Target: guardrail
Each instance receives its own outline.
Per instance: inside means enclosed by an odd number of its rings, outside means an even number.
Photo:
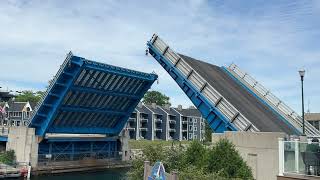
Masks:
[[[252,90],[269,105],[281,115],[286,119],[296,128],[300,131],[302,127],[302,119],[298,114],[282,101],[279,99],[267,89],[252,77],[248,74],[242,71],[238,66],[233,63],[227,68],[229,72],[230,72],[239,80]],[[316,128],[306,121],[305,120],[306,134],[309,136],[316,137],[320,137],[320,133]]]
[[[181,57],[176,53],[162,40],[155,34],[154,34],[150,41],[154,47],[176,67],[194,86],[197,90],[201,93],[228,119],[238,130],[256,132],[260,130],[255,126],[243,115],[230,103],[200,75]]]
[[[45,99],[54,85],[57,81],[59,76],[63,73],[63,71],[67,65],[70,61],[71,57],[73,56],[72,52],[69,52],[66,58],[63,63],[60,67],[58,71],[54,77],[50,82],[48,87],[43,95],[42,95],[40,100],[35,107],[35,109],[34,109],[30,119],[29,123],[29,125],[31,121],[37,113],[38,110],[43,103]]]

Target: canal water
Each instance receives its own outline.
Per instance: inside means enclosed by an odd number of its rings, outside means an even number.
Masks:
[[[32,180],[123,180],[127,179],[126,176],[128,169],[124,168],[120,168],[122,169],[110,169],[102,171],[88,172],[78,172],[61,174],[51,175],[32,176],[31,179]]]

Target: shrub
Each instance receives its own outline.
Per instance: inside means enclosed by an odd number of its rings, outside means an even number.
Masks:
[[[217,143],[210,151],[208,157],[209,155],[207,167],[208,172],[213,173],[218,173],[222,175],[224,177],[231,178],[252,179],[253,179],[252,173],[251,170],[246,164],[232,143],[226,139],[222,139],[217,142]]]
[[[14,150],[11,150],[4,152],[0,154],[0,162],[4,164],[11,165],[13,165],[15,162],[16,158]]]

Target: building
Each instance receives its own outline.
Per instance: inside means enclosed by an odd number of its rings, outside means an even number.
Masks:
[[[320,125],[319,121],[320,123],[320,113],[306,113],[305,116],[305,120],[307,121],[317,129],[319,130],[320,129],[319,125]]]
[[[201,115],[199,111],[193,107],[185,109],[184,110],[180,104],[177,108],[173,108],[169,106],[159,106],[155,104],[147,105],[140,103],[132,114],[127,123],[126,127],[129,131],[129,135],[131,139],[166,140],[198,140],[203,140],[204,136],[204,131],[205,127],[204,120]]]
[[[205,124],[200,112],[193,107],[183,109],[180,104],[176,109],[169,106],[158,106],[155,104],[147,105],[139,103],[129,118],[125,127],[128,128],[130,139],[165,140],[203,140],[204,134]],[[20,102],[10,101],[8,102],[1,102],[0,107],[4,108],[6,113],[2,119],[0,115],[0,126],[27,126],[29,122],[34,106],[28,102]]]
[[[29,102],[21,102],[9,101],[7,102],[1,102],[0,105],[1,109],[4,109],[4,112],[0,118],[0,126],[26,126],[29,124],[29,120],[31,116],[33,109]]]

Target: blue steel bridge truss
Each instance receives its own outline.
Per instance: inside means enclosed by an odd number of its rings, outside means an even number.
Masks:
[[[155,33],[149,42],[147,42],[149,52],[169,74],[186,94],[208,122],[213,131],[218,133],[226,131],[271,132],[284,132],[290,135],[299,135],[299,131],[288,121],[272,110],[261,101],[256,98],[255,94],[238,84],[230,74],[226,73],[223,68],[202,62],[175,52],[160,38]]]
[[[47,133],[61,133],[84,134],[106,134],[110,136],[118,135],[123,128],[130,115],[143,96],[157,78],[157,75],[144,73],[100,63],[88,60],[74,55],[70,52],[64,62],[55,76],[42,99],[38,105],[32,118],[29,126],[36,129],[36,135],[43,136]]]

